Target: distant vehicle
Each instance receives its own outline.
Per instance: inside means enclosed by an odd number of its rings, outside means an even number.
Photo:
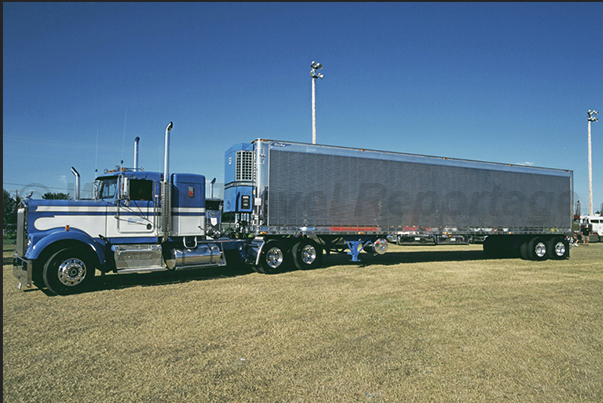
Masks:
[[[584,216],[580,216],[579,223],[580,227],[586,224],[591,226],[592,231],[590,237],[590,242],[595,242],[600,241],[603,236],[603,217],[598,215],[591,216],[587,215],[582,215]]]

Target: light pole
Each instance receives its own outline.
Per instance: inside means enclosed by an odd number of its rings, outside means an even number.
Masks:
[[[315,99],[315,82],[317,78],[323,79],[324,75],[315,71],[323,68],[323,66],[319,63],[312,61],[311,66],[312,70],[311,70],[310,74],[312,78],[312,144],[316,144],[316,120]]]
[[[598,111],[592,110],[587,111],[588,121],[588,158],[589,180],[589,215],[592,216],[593,214],[592,186],[592,159],[591,138],[591,122],[596,122],[599,120],[594,116],[598,115]]]

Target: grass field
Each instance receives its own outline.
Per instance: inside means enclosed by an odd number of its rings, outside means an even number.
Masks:
[[[603,402],[603,243],[572,248],[570,260],[537,262],[514,259],[485,259],[479,245],[391,247],[385,256],[362,255],[362,264],[349,264],[347,255],[327,256],[324,269],[268,275],[253,273],[234,267],[228,269],[136,275],[110,275],[90,293],[61,297],[50,296],[39,290],[18,291],[11,264],[11,244],[4,247],[3,286],[3,402],[500,402]]]

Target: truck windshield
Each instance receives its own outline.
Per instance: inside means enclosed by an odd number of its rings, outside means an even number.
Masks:
[[[104,179],[99,179],[97,187],[98,191],[97,195],[97,199],[110,199],[114,198],[116,192],[117,186],[117,178],[106,178]]]

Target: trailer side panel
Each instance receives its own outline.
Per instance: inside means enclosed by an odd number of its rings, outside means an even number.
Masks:
[[[410,228],[431,232],[451,228],[462,233],[479,233],[497,231],[520,233],[570,233],[572,221],[572,172],[568,171],[422,156],[280,142],[271,144],[269,148],[268,186],[264,190],[266,226],[277,231],[308,228],[320,234],[358,228],[373,229],[377,232],[392,232]]]

